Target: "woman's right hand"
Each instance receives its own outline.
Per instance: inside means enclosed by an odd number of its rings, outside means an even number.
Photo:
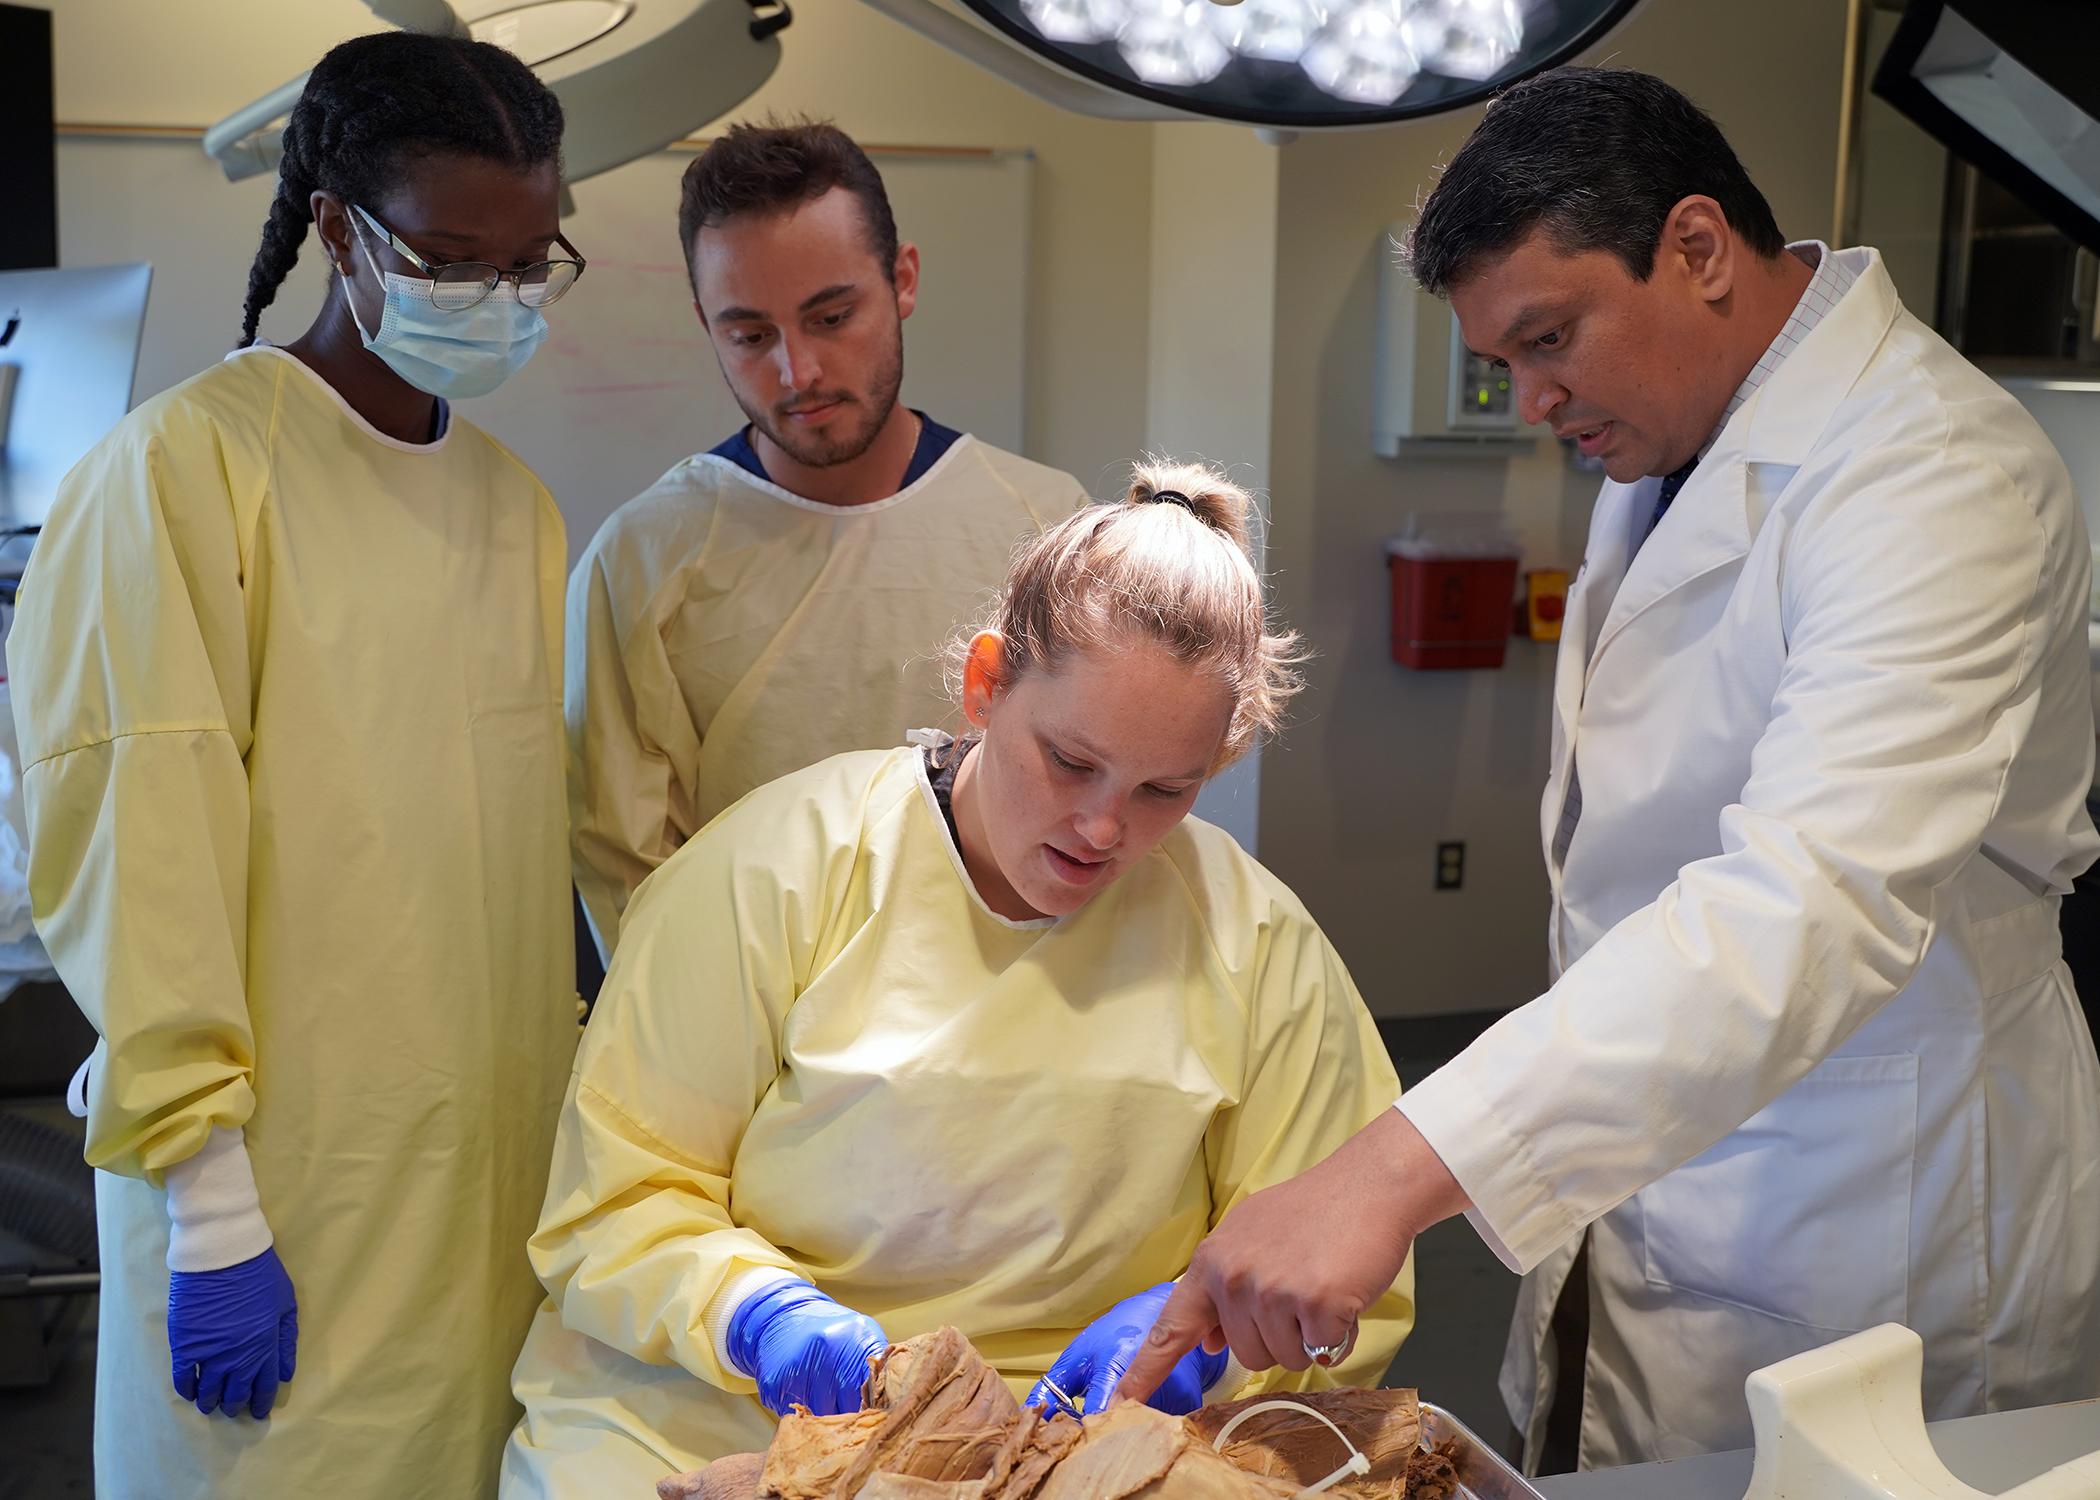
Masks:
[[[821,1416],[860,1410],[872,1360],[888,1348],[889,1339],[876,1321],[841,1305],[804,1280],[784,1280],[751,1297],[733,1313],[726,1340],[733,1363],[758,1383],[761,1402],[777,1415],[784,1415],[798,1404]]]
[[[1029,1394],[1028,1406],[1059,1405],[1060,1394],[1088,1414],[1106,1410],[1116,1389],[1170,1297],[1174,1284],[1168,1281],[1122,1301],[1080,1332]],[[1182,1354],[1166,1377],[1148,1395],[1147,1404],[1170,1415],[1184,1415],[1197,1409],[1227,1369],[1227,1355],[1195,1349]]]

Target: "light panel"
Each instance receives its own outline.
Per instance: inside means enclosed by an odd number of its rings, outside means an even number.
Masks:
[[[960,0],[964,6],[1010,40],[1081,79],[1180,111],[1292,129],[1373,124],[1463,107],[1519,79],[1573,58],[1633,8],[1634,0],[1075,0]]]

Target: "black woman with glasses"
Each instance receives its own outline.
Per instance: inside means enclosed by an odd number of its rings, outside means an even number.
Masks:
[[[388,32],[343,43],[318,62],[287,125],[281,176],[249,282],[241,348],[218,366],[142,404],[68,477],[25,577],[9,652],[26,775],[35,913],[63,978],[101,1036],[86,1069],[87,1156],[97,1172],[103,1274],[95,1444],[97,1493],[110,1496],[338,1495],[453,1500],[490,1494],[513,1408],[508,1369],[540,1297],[526,1258],[576,1038],[563,777],[560,638],[566,541],[551,496],[515,457],[453,412],[450,402],[488,392],[529,358],[584,262],[558,232],[560,106],[509,53],[466,40]],[[254,337],[311,226],[333,274],[313,325],[281,348]]]

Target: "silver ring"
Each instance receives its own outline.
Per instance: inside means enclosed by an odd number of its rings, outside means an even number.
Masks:
[[[1354,1342],[1355,1331],[1352,1327],[1341,1341],[1327,1345],[1316,1345],[1301,1341],[1301,1346],[1309,1359],[1314,1363],[1324,1367],[1344,1356]]]

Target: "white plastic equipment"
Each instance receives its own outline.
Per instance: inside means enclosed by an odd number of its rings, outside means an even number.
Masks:
[[[406,29],[476,37],[517,53],[560,99],[566,116],[562,152],[564,182],[574,184],[666,146],[741,104],[769,78],[781,57],[778,35],[790,13],[779,0],[476,0],[464,19],[450,0],[365,0],[376,17]],[[206,129],[202,146],[232,181],[275,170],[282,154],[282,123],[305,87],[303,74]]]
[[[1375,248],[1379,263],[1376,344],[1373,366],[1372,449],[1381,456],[1508,456],[1532,450],[1539,434],[1526,431],[1510,373],[1470,353],[1450,304],[1420,288],[1399,254],[1408,226],[1398,222],[1382,232]]]
[[[1753,1475],[1745,1500],[2100,1500],[2100,1453],[2089,1454],[1993,1498],[1955,1478],[1938,1458],[1925,1428],[1921,1395],[1923,1345],[1916,1332],[1889,1323],[1754,1372],[1745,1383],[1756,1437]]]

